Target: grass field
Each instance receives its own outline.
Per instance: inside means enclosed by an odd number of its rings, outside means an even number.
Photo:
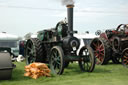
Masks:
[[[105,66],[96,65],[96,66],[95,70],[91,73],[84,72],[84,73],[80,71],[80,70],[77,64],[70,64],[68,68],[66,68],[63,75],[59,76],[46,77],[42,77],[38,79],[37,80],[26,77],[23,76],[24,72],[24,68],[25,64],[24,62],[20,63],[15,62],[17,63],[15,63],[17,66],[13,71],[12,79],[10,80],[2,80],[0,81],[0,85],[128,85],[128,69],[123,67],[122,65],[118,64],[114,65],[116,64],[112,64],[104,65]]]

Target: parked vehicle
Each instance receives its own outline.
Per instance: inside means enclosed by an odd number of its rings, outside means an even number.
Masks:
[[[0,47],[1,47],[5,48],[3,47],[11,48],[11,52],[13,56],[18,56],[19,54],[19,40],[18,36],[9,34],[5,33],[7,32],[4,32],[0,33]]]
[[[107,64],[110,59],[112,59],[113,63],[118,63],[122,62],[123,65],[127,67],[128,67],[128,54],[127,56],[128,52],[128,24],[121,24],[114,30],[106,30],[105,32],[101,33],[99,37],[98,38],[94,38],[91,43],[91,47],[93,48],[94,52],[95,55],[98,61],[96,61],[100,64]]]
[[[68,5],[68,24],[66,21],[62,21],[58,23],[57,24],[55,28],[47,29],[43,30],[38,32],[37,38],[32,38],[27,40],[25,48],[26,63],[29,64],[35,62],[40,62],[49,63],[50,68],[53,74],[56,74],[61,75],[63,73],[66,63],[70,62],[71,61],[78,61],[79,63],[80,69],[83,71],[92,72],[94,70],[95,64],[95,60],[94,56],[93,51],[89,46],[83,46],[80,51],[79,54],[80,55],[77,55],[77,51],[80,45],[79,39],[75,37],[74,38],[74,33],[76,33],[77,32],[73,30],[73,5]]]

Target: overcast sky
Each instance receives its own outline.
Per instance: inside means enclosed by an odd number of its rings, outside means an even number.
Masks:
[[[23,36],[29,32],[35,33],[36,32],[43,29],[48,28],[55,27],[56,23],[59,21],[63,20],[66,16],[66,7],[61,4],[61,0],[0,0],[0,32],[4,31],[8,33],[13,34],[20,36]],[[74,30],[78,30],[79,33],[86,32],[84,31],[89,31],[92,33],[93,33],[97,30],[101,30],[115,28],[120,24],[128,24],[128,0],[75,0],[74,17]]]

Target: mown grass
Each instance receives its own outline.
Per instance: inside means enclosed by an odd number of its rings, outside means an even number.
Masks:
[[[2,80],[0,81],[0,85],[127,85],[128,83],[128,69],[123,67],[121,64],[110,64],[102,66],[98,65],[97,64],[95,70],[91,73],[85,72],[81,72],[77,64],[70,64],[68,68],[66,68],[63,75],[59,76],[46,77],[42,77],[38,79],[33,79],[26,77],[23,76],[24,72],[24,68],[25,64],[24,62],[20,63],[17,62],[15,63],[17,66],[13,71],[12,79],[10,80]]]

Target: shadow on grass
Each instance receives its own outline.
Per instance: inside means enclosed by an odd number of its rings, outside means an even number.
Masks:
[[[24,77],[24,70],[19,69],[15,69],[12,74],[12,79],[8,81],[17,81],[26,80],[30,80],[30,78],[28,77]]]
[[[104,69],[100,68],[95,68],[97,69],[94,69],[93,73],[111,73],[111,70]]]
[[[7,82],[18,81],[22,81],[20,80],[24,81],[29,80],[31,79],[27,77],[24,77],[24,70],[16,69],[15,68],[12,72],[12,78],[9,80],[0,80],[0,82]]]
[[[64,75],[73,75],[74,74],[76,75],[76,74],[88,73],[88,72],[84,72],[80,70],[80,68],[79,65],[70,65],[70,66],[68,66],[67,68],[65,68]],[[110,70],[109,69],[104,69],[104,67],[98,66],[99,67],[95,66],[94,71],[92,73],[111,73],[111,69]],[[90,71],[89,73],[91,73]],[[105,65],[105,66],[107,66]],[[107,67],[106,67],[107,68]]]
[[[116,63],[116,64],[112,62],[110,62],[107,64],[105,65],[121,65],[123,63],[119,62],[121,63]]]

